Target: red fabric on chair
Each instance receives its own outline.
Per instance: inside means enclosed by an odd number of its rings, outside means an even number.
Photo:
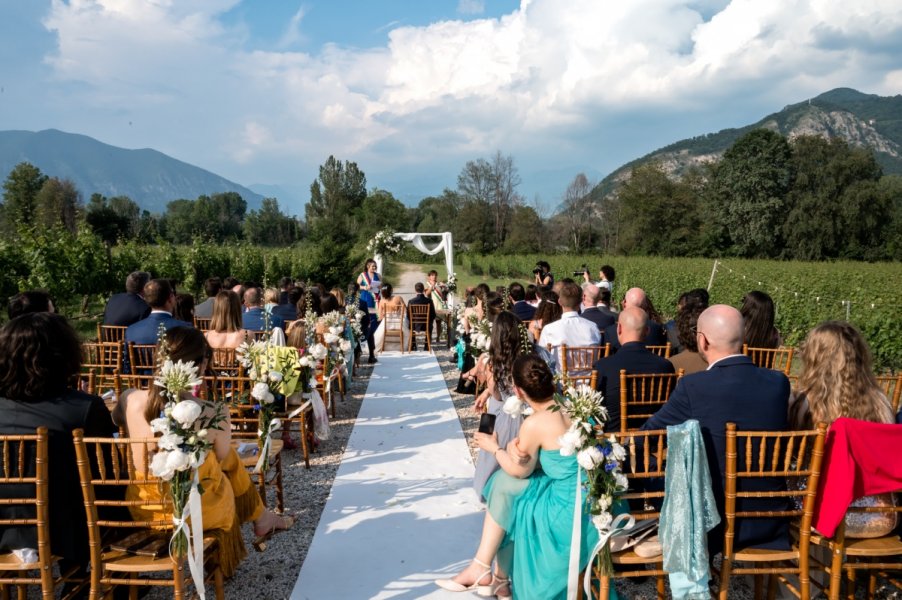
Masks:
[[[815,509],[814,527],[825,536],[832,537],[853,500],[865,496],[890,492],[902,488],[902,461],[899,456],[902,449],[902,427],[895,424],[881,424],[842,417],[833,422],[827,434],[823,461],[818,489],[818,504]]]

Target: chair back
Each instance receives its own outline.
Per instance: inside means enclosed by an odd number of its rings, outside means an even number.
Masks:
[[[126,326],[116,326],[97,324],[97,338],[98,342],[118,343],[124,343],[125,337]]]
[[[637,429],[666,403],[674,387],[683,374],[683,369],[679,369],[676,373],[638,374],[627,374],[626,370],[620,369],[620,428],[621,432]]]
[[[133,374],[143,374],[152,373],[156,366],[156,352],[157,346],[154,344],[128,344],[128,349],[130,369]]]
[[[147,391],[153,387],[155,378],[154,374],[136,374],[116,374],[114,387],[118,398],[126,389],[135,389]]]
[[[621,462],[622,471],[630,483],[627,491],[620,497],[629,501],[632,507],[631,513],[638,520],[658,517],[661,512],[654,506],[659,506],[664,497],[664,490],[645,489],[657,487],[642,485],[638,483],[646,480],[663,479],[665,474],[667,433],[666,429],[622,432],[616,435],[619,442],[627,451],[627,458]]]
[[[0,435],[0,448],[2,459],[0,466],[0,505],[6,509],[17,508],[19,514],[6,519],[0,512],[0,531],[8,527],[35,527],[39,562],[25,565],[11,554],[0,553],[0,589],[10,584],[27,585],[41,585],[43,598],[47,600],[54,598],[54,580],[52,574],[52,561],[50,545],[48,491],[48,431],[46,427],[38,427],[34,434]],[[26,577],[24,570],[38,569],[37,577]],[[3,575],[12,570],[11,576]]]
[[[569,346],[563,343],[560,347],[561,373],[572,380],[576,376],[583,376],[587,378],[595,363],[602,358],[607,356],[610,346]]]
[[[263,341],[267,339],[271,334],[271,332],[263,331],[249,331],[251,337],[253,341]]]
[[[212,352],[211,369],[218,373],[238,375],[243,374],[241,365],[238,360],[235,348],[213,348]]]
[[[86,393],[94,395],[98,395],[97,377],[93,371],[83,371],[74,375],[72,383],[71,384],[73,388]],[[115,377],[112,382],[115,386]]]
[[[386,323],[385,331],[402,331],[404,314],[404,306],[399,306],[387,310],[384,315],[384,319]]]
[[[891,403],[894,413],[898,413],[900,406],[900,397],[902,397],[902,373],[895,375],[884,375],[876,377],[878,383]]]
[[[568,378],[570,383],[575,386],[580,384],[587,385],[593,389],[597,389],[597,382],[598,372],[593,369],[589,374],[569,375]]]
[[[656,355],[666,359],[670,358],[672,349],[670,344],[672,343],[668,342],[664,345],[647,345],[646,348],[651,352]]]
[[[766,348],[755,348],[743,343],[742,353],[750,358],[755,365],[759,367],[781,371],[789,377],[794,351],[794,347]]]
[[[203,317],[193,316],[194,328],[204,331],[209,331],[212,318],[210,317]]]
[[[809,550],[812,522],[824,448],[826,425],[820,422],[815,430],[783,432],[765,431],[739,431],[735,423],[726,423],[724,536],[723,559],[721,574],[721,598],[726,593],[731,575],[768,573],[780,576],[785,583],[787,573],[798,576],[801,597],[807,598],[810,590],[809,565]],[[743,519],[792,519],[798,526],[798,545],[787,551],[736,548],[734,544],[738,522]],[[763,491],[760,484],[768,478],[788,484],[782,489]],[[754,568],[737,568],[732,565],[737,561],[757,561]],[[762,507],[759,502],[769,498],[777,502],[772,510]],[[755,502],[757,506],[742,507],[744,502]],[[777,565],[776,561],[792,561],[782,566]]]
[[[83,354],[82,371],[93,375],[94,379],[91,393],[96,393],[96,390],[110,389],[115,387],[115,375],[122,372],[122,344],[114,342],[86,342],[82,344]]]
[[[432,306],[431,304],[408,304],[408,310],[411,330],[415,329],[414,325],[421,325],[424,329],[428,329],[429,317],[431,312]]]
[[[213,402],[221,402],[232,405],[242,405],[252,406],[253,403],[249,400],[249,393],[253,387],[253,381],[248,377],[241,375],[217,375],[203,377],[204,383],[200,392],[201,398]]]

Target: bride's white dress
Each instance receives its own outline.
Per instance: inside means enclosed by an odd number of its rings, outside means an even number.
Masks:
[[[402,312],[399,317],[397,313],[387,313],[385,318],[382,320],[374,333],[374,346],[376,354],[381,353],[385,337],[386,322],[394,330],[401,329],[403,334],[403,350],[406,350],[409,337],[409,326]],[[401,350],[396,337],[390,337],[386,343],[385,351],[394,351]]]

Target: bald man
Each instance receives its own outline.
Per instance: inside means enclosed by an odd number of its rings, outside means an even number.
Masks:
[[[641,308],[630,307],[623,310],[615,326],[621,347],[620,351],[610,357],[601,359],[592,367],[598,372],[597,389],[604,393],[604,404],[608,413],[607,431],[619,431],[621,427],[620,392],[620,370],[626,370],[627,374],[637,374],[674,373],[673,363],[664,358],[656,355],[647,349],[644,340],[648,330],[648,316]],[[631,422],[630,427],[635,428],[642,424]]]
[[[693,419],[699,421],[704,439],[714,493],[722,520],[724,515],[725,427],[728,422],[735,422],[739,430],[783,431],[787,429],[787,408],[790,389],[789,381],[782,372],[756,367],[748,357],[741,354],[743,338],[743,318],[737,309],[724,305],[714,305],[705,310],[698,319],[696,335],[700,354],[708,364],[707,370],[685,376],[679,382],[665,405],[644,424],[642,430],[661,429]],[[744,519],[737,522],[736,549],[753,547],[789,549],[788,523],[784,520]],[[774,509],[785,506],[781,499],[749,499],[737,503],[737,511]],[[747,490],[772,491],[785,489],[785,480],[778,478],[761,478],[742,488]],[[709,532],[709,552],[711,556],[722,549],[723,539],[722,525]]]
[[[649,302],[645,291],[637,287],[628,289],[625,295],[622,304],[623,309],[634,307],[642,308],[648,315],[649,309]],[[663,345],[667,343],[667,335],[663,325],[652,320],[648,321],[648,333],[646,334],[645,341],[647,345]],[[617,352],[620,348],[619,338],[617,334],[616,325],[611,325],[606,327],[603,333],[603,343],[610,343],[613,351]]]

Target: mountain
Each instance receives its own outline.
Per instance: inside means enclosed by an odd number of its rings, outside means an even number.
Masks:
[[[842,137],[854,145],[867,147],[873,150],[877,160],[886,174],[902,174],[902,95],[886,97],[862,93],[851,88],[837,88],[800,103],[787,106],[782,110],[767,116],[756,123],[739,128],[729,129],[679,141],[625,164],[604,178],[594,190],[596,197],[611,193],[618,183],[628,178],[632,168],[651,161],[658,161],[670,174],[679,175],[690,167],[717,159],[739,138],[753,129],[768,128],[791,138],[801,135],[818,135],[830,137]]]
[[[233,191],[239,193],[248,204],[248,210],[259,207],[263,198],[249,189],[203,169],[178,160],[152,149],[129,150],[106,144],[87,136],[51,129],[37,132],[21,131],[0,131],[0,175],[3,179],[20,162],[30,162],[48,176],[71,180],[86,201],[94,192],[108,196],[127,195],[144,209],[158,213],[164,212],[168,202],[177,199],[195,199],[201,195]]]

